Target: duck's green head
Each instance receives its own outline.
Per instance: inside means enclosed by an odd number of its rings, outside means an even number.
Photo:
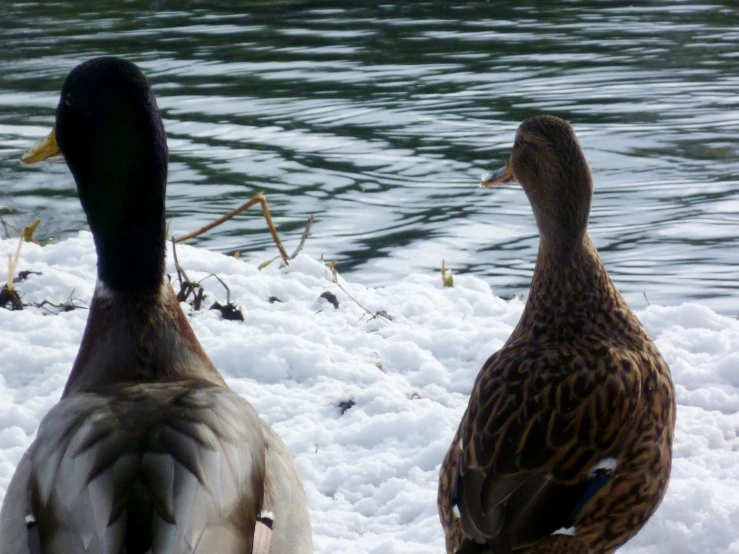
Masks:
[[[140,292],[159,289],[164,270],[165,228],[164,211],[168,153],[163,125],[151,86],[139,68],[129,61],[112,57],[100,57],[83,63],[72,70],[64,83],[56,113],[56,125],[49,137],[23,157],[23,163],[32,163],[61,152],[75,178],[81,202],[93,233],[98,254],[98,278],[113,290]]]
[[[565,120],[550,115],[542,115],[524,121],[518,128],[509,164],[503,169],[484,178],[480,186],[487,187],[517,181],[527,194],[543,238],[556,238],[561,241],[579,240],[585,234],[591,205],[593,189],[592,177],[589,166],[573,129]]]

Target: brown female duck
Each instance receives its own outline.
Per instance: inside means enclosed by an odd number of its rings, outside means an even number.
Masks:
[[[523,188],[531,204],[540,233],[540,245],[530,293],[521,319],[504,346],[487,360],[476,379],[466,411],[441,467],[438,502],[448,553],[609,554],[634,536],[652,515],[665,494],[670,472],[675,410],[674,390],[669,370],[655,345],[610,279],[586,230],[593,190],[591,172],[571,125],[557,117],[541,116],[525,121],[517,131],[509,166],[485,179],[481,186],[486,187],[517,181]]]
[[[203,554],[312,553],[311,529],[304,491],[289,451],[272,429],[261,421],[251,405],[228,387],[200,345],[165,275],[165,195],[168,153],[163,125],[149,82],[133,63],[105,56],[77,66],[66,79],[56,113],[56,126],[48,138],[22,158],[28,164],[62,153],[73,175],[94,239],[98,257],[97,282],[83,339],[61,399],[42,421],[35,441],[24,455],[9,486],[0,514],[0,551],[16,554],[126,553],[137,554],[160,552]]]

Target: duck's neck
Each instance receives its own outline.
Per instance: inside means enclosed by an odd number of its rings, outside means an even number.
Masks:
[[[520,321],[511,339],[524,337],[528,340],[569,340],[584,333],[607,336],[614,324],[642,333],[640,324],[612,282],[589,236],[585,233],[581,238],[566,243],[549,241],[543,236],[540,245],[530,293]]]
[[[122,137],[107,141],[109,150],[81,160],[71,155],[67,162],[76,182],[79,196],[94,238],[98,259],[98,280],[105,283],[110,289],[127,293],[154,294],[158,290],[165,267],[166,234],[165,203],[167,172],[167,149],[163,138],[156,141],[146,140],[152,132],[130,131]],[[112,156],[116,163],[110,161]]]
[[[98,280],[107,283],[113,289],[130,293],[154,293],[160,284],[157,276],[162,274],[164,269],[164,237],[159,238],[159,234],[155,228],[150,234],[140,230],[129,233],[122,232],[119,236],[109,236],[103,239],[96,240],[98,255]]]
[[[226,384],[202,348],[180,306],[173,289],[162,272],[157,290],[150,293],[133,293],[117,290],[98,279],[81,345],[63,394],[65,396],[79,390],[120,383],[132,383],[161,382],[190,379],[206,380],[221,385]]]
[[[113,290],[134,294],[155,294],[160,286],[165,264],[165,238],[166,228],[163,199],[161,195],[151,194],[151,198],[140,198],[124,197],[114,209],[106,210],[114,213],[106,213],[101,209],[102,215],[89,216],[92,210],[88,210],[88,219],[94,238],[98,259],[98,280]]]

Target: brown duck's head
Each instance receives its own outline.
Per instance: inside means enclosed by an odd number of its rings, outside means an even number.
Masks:
[[[542,238],[568,243],[582,239],[586,231],[593,191],[592,174],[573,129],[568,122],[554,116],[542,115],[527,120],[519,126],[508,166],[484,178],[481,187],[490,187],[516,181],[522,186],[531,204]]]

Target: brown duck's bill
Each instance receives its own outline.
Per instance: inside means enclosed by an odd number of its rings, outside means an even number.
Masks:
[[[56,140],[55,126],[48,136],[28,150],[21,158],[21,163],[26,164],[33,164],[44,160],[57,161],[65,161]]]
[[[480,185],[480,187],[486,188],[515,182],[515,178],[510,167],[511,166],[506,166],[497,171],[483,176]]]

